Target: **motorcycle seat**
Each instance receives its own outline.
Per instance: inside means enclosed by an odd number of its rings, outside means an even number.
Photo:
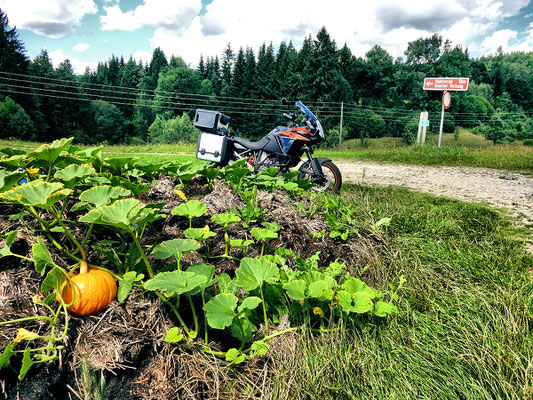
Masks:
[[[234,141],[244,147],[253,150],[258,150],[263,149],[270,139],[266,137],[264,137],[260,140],[256,142],[250,142],[244,139],[236,137],[233,137]]]

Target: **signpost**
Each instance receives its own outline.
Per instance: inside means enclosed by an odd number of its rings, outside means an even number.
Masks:
[[[440,126],[439,134],[438,147],[441,148],[441,143],[443,127],[444,111],[450,107],[451,101],[451,95],[450,91],[467,91],[469,83],[469,78],[452,78],[447,77],[443,78],[424,78],[424,85],[423,89],[433,91],[444,91],[442,101],[442,106]]]

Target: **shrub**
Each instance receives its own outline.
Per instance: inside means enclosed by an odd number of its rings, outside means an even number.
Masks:
[[[523,145],[528,146],[533,146],[533,139],[527,139],[523,140]]]
[[[194,126],[188,114],[184,113],[182,116],[168,119],[161,115],[158,115],[148,130],[148,141],[152,143],[176,143],[181,142],[188,143],[192,143],[196,141],[198,137],[198,131]]]
[[[6,97],[4,101],[0,103],[0,138],[6,139],[13,137],[19,139],[32,139],[34,134],[34,127],[33,123],[22,107],[10,98]]]

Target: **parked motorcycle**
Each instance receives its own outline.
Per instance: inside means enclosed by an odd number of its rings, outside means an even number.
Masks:
[[[342,184],[342,178],[339,169],[329,158],[319,157],[313,157],[313,146],[325,140],[325,133],[319,120],[300,100],[295,103],[303,115],[300,125],[296,122],[299,117],[298,113],[286,113],[282,114],[291,122],[286,126],[278,126],[260,140],[256,142],[251,142],[233,135],[228,131],[229,117],[216,111],[197,109],[195,119],[195,126],[202,131],[198,140],[196,158],[209,161],[223,166],[241,159],[247,159],[247,166],[257,172],[272,167],[277,167],[282,174],[299,165],[304,154],[308,157],[300,166],[298,179],[310,179],[314,190],[338,192]]]

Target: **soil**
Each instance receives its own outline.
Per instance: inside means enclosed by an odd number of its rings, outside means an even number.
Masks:
[[[83,398],[82,365],[88,364],[98,378],[102,373],[107,383],[106,398],[123,399],[250,398],[250,387],[260,392],[265,376],[273,374],[281,359],[294,351],[297,335],[289,334],[272,341],[272,349],[266,356],[255,358],[238,367],[227,367],[226,363],[202,352],[193,346],[169,344],[164,341],[167,330],[179,324],[158,298],[135,287],[123,304],[115,300],[104,310],[96,315],[70,319],[68,334],[62,344],[61,357],[50,364],[33,366],[23,381],[17,379],[22,357],[13,356],[9,367],[3,369],[0,378],[0,399],[70,399]],[[277,223],[281,226],[278,239],[267,242],[265,252],[271,255],[277,247],[284,246],[305,259],[320,251],[320,265],[325,266],[337,259],[349,266],[349,271],[362,276],[369,284],[386,286],[386,278],[380,275],[380,265],[386,261],[384,244],[379,235],[361,228],[358,235],[345,242],[329,239],[327,223],[319,212],[308,218],[301,215],[294,206],[295,202],[310,202],[307,198],[292,199],[282,192],[257,190],[257,204],[265,210],[264,220]],[[41,276],[35,270],[33,264],[14,257],[5,257],[0,264],[0,322],[39,314],[43,312],[31,299],[40,294]],[[225,254],[224,229],[211,221],[211,215],[244,207],[244,203],[226,183],[216,181],[209,189],[201,176],[187,183],[184,191],[188,198],[202,201],[207,207],[207,214],[194,220],[195,227],[208,225],[218,235],[208,240],[197,253],[205,253],[208,245],[211,256]],[[162,212],[168,217],[155,222],[152,229],[146,229],[142,244],[151,244],[183,236],[183,231],[189,227],[188,219],[171,214],[172,209],[184,201],[175,189],[178,182],[167,176],[160,176],[150,189],[138,198],[143,203],[166,202]],[[0,234],[14,230],[19,231],[11,250],[31,258],[31,247],[38,239],[32,231],[8,220],[8,216],[19,212],[16,207],[0,205]],[[0,353],[16,335],[16,329],[21,327],[44,334],[51,333],[49,324],[35,321],[0,326]],[[217,273],[226,272],[232,277],[238,264],[227,258],[209,259]],[[243,221],[228,227],[228,234],[233,239],[253,239]],[[212,348],[223,350],[237,345],[231,335],[217,332]],[[105,255],[91,250],[88,255],[89,264],[108,266]],[[104,226],[95,226],[92,234],[101,239],[114,239],[113,232]],[[188,253],[182,259],[183,268],[205,260],[195,253]],[[69,265],[53,246],[48,246],[54,261],[63,267]],[[246,248],[246,255],[252,257],[261,253],[261,243],[255,243]],[[167,261],[150,259],[156,272],[167,267]],[[271,332],[291,326],[286,318]],[[312,239],[309,231],[326,233],[321,239]],[[231,247],[231,256],[242,257],[242,250]],[[75,220],[80,216],[72,214],[68,219]],[[63,240],[61,233],[56,235],[56,240]],[[201,328],[199,338],[204,336]]]

